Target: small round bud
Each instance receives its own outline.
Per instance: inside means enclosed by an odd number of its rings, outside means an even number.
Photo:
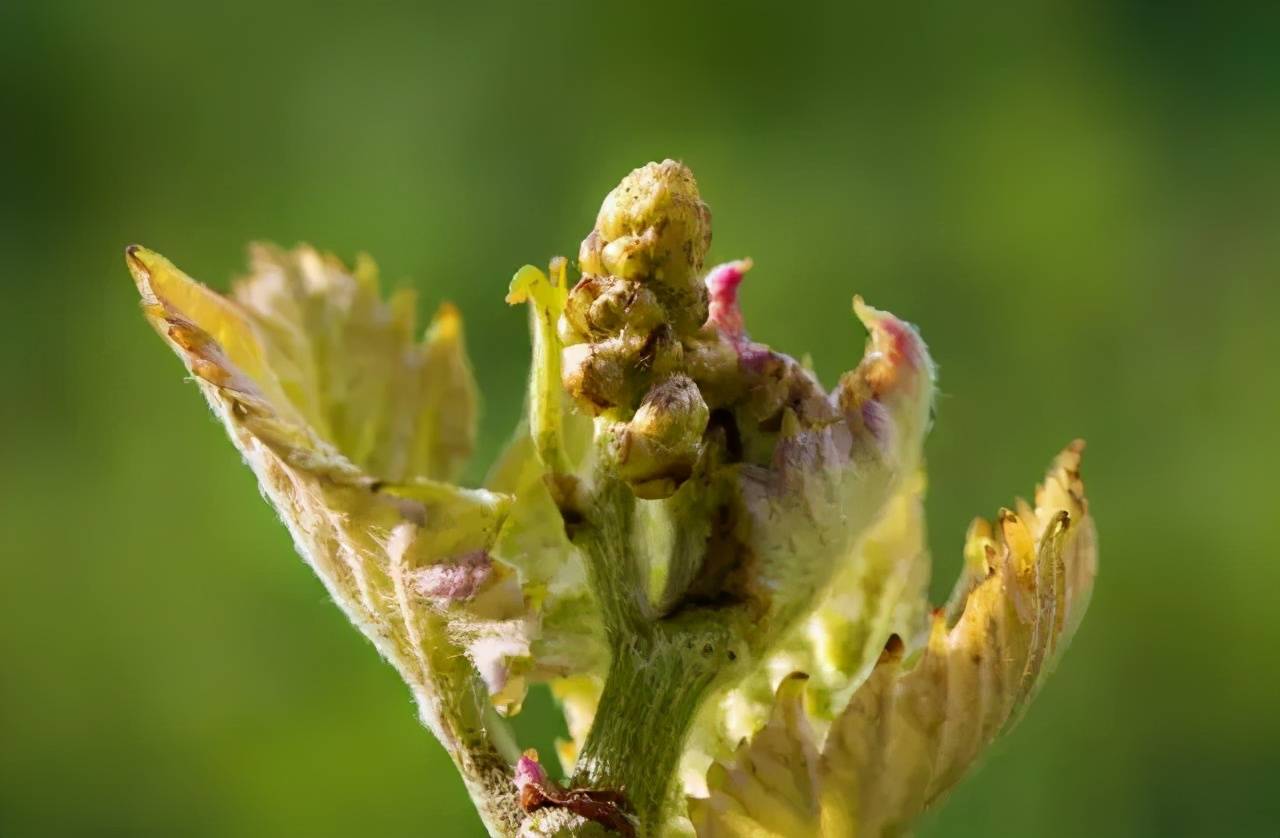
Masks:
[[[601,250],[600,257],[604,268],[612,274],[629,279],[648,277],[653,271],[651,260],[656,236],[651,228],[644,236],[625,235],[612,240]]]
[[[626,359],[621,357],[615,340],[597,344],[581,343],[565,347],[562,352],[562,383],[569,395],[588,413],[594,415],[607,409],[626,404],[629,400]]]
[[[741,398],[747,386],[739,369],[739,353],[732,343],[714,330],[709,330],[683,342],[685,371],[698,385],[708,403],[713,407],[723,407]]]
[[[709,411],[693,381],[684,375],[675,375],[651,387],[630,422],[619,426],[615,440],[615,454],[618,474],[629,483],[636,496],[647,499],[669,497],[689,477],[700,453],[702,440],[709,418]]]
[[[625,328],[638,333],[649,333],[663,322],[665,314],[655,295],[647,287],[632,281],[619,280],[612,283],[594,302],[590,311],[590,322],[597,328],[609,333],[615,333]]]
[[[599,338],[619,334],[624,328],[636,334],[647,334],[664,322],[665,313],[653,292],[640,283],[613,276],[585,276],[571,291],[566,304],[564,319],[572,328],[571,336],[574,332],[588,338]]]
[[[589,336],[595,331],[590,320],[590,308],[605,289],[609,281],[609,277],[594,275],[584,275],[580,281],[572,288],[567,298],[561,320],[570,328],[569,334],[577,333],[585,338]],[[563,327],[559,329],[563,333],[567,330]]]
[[[637,366],[646,376],[648,381],[660,381],[682,370],[684,363],[683,345],[674,335],[670,326],[663,324],[651,332],[640,347],[635,359]]]
[[[583,343],[588,339],[586,335],[578,331],[568,319],[563,315],[557,320],[556,335],[561,345],[568,346]]]

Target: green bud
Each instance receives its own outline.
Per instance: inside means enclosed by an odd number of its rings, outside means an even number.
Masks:
[[[605,198],[592,233],[584,241],[580,250],[580,267],[587,274],[607,274],[650,284],[680,335],[693,333],[707,320],[708,296],[701,278],[703,262],[711,241],[710,210],[701,200],[696,181],[689,169],[676,161],[668,160],[661,163],[650,163],[631,172]]]
[[[674,375],[651,388],[631,420],[616,427],[613,448],[618,474],[630,485],[637,498],[652,499],[668,497],[689,477],[700,453],[702,440],[709,418],[709,411],[694,382],[685,375]]]
[[[737,349],[727,340],[712,330],[706,330],[683,342],[685,371],[698,385],[709,405],[714,408],[726,406],[743,398],[747,385],[739,371],[739,358]]]
[[[636,408],[653,381],[664,379],[682,368],[683,348],[666,324],[662,324],[647,334],[625,330],[618,335],[593,343],[581,343],[565,347],[562,356],[562,381],[566,390],[582,410],[591,415],[598,415],[607,410],[616,409],[626,412]]]
[[[628,353],[623,338],[614,338],[594,344],[577,344],[564,348],[562,356],[562,382],[565,389],[583,411],[590,415],[596,415],[606,410],[624,405],[631,400],[630,394]]]
[[[665,313],[653,292],[638,282],[617,277],[587,275],[570,292],[562,322],[572,327],[575,333],[586,338],[598,338],[617,334],[625,328],[634,332],[647,334],[665,320]]]

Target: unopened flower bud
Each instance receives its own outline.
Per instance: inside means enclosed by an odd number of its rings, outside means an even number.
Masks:
[[[664,321],[665,314],[655,295],[641,283],[614,276],[587,275],[570,292],[563,317],[577,333],[586,338],[596,338],[618,334],[624,327],[635,333],[647,334]]]
[[[592,275],[585,275],[570,291],[565,303],[564,311],[558,322],[558,333],[565,344],[577,343],[587,339],[593,332],[589,315],[591,306],[604,290],[609,280],[608,276]]]
[[[664,324],[653,330],[647,337],[637,359],[638,367],[646,374],[649,381],[661,381],[682,370],[684,365],[683,346],[675,336],[670,326]]]
[[[624,278],[646,278],[653,272],[652,258],[658,238],[652,227],[651,228],[642,236],[627,235],[614,239],[606,244],[600,254],[603,267],[611,273]]]
[[[629,483],[637,497],[649,499],[668,497],[688,478],[698,457],[709,417],[709,411],[694,382],[685,375],[675,375],[656,385],[649,391],[631,421],[620,427],[616,440],[616,461],[619,475]]]
[[[617,335],[592,343],[580,343],[565,347],[562,354],[562,384],[584,411],[595,416],[610,408],[634,409],[654,381],[662,380],[682,369],[683,347],[665,323],[647,333],[634,332],[627,328]]]
[[[709,329],[683,342],[685,371],[698,385],[707,403],[713,408],[723,407],[740,399],[745,391],[746,383],[739,373],[739,355],[733,344],[721,335]]]
[[[698,330],[707,318],[707,292],[699,277],[711,238],[710,211],[701,200],[693,173],[676,161],[668,160],[635,169],[604,200],[593,232],[584,240],[580,253],[580,266],[585,273],[606,273],[651,284],[678,333],[685,334]]]
[[[620,339],[615,338],[595,344],[581,343],[565,347],[562,356],[562,383],[566,391],[585,412],[594,416],[605,410],[626,404],[629,400],[627,357]]]

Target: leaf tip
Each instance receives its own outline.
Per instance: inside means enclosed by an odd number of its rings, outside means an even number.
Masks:
[[[125,263],[139,290],[144,297],[149,295],[148,290],[152,258],[155,254],[137,243],[127,245],[124,249]]]
[[[462,328],[462,318],[459,309],[452,302],[444,301],[438,308],[433,318],[431,326],[433,335],[441,339],[455,340],[460,336]]]

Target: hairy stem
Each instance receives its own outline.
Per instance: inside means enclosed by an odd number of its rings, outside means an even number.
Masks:
[[[600,605],[610,645],[615,650],[635,634],[647,631],[654,616],[654,610],[648,599],[645,575],[647,570],[633,540],[635,525],[635,498],[625,484],[610,477],[604,477],[593,496],[589,512],[590,525],[583,529],[577,540],[585,555],[589,580]]]
[[[511,767],[518,754],[507,726],[493,711],[475,674],[469,666],[457,666],[461,653],[450,644],[440,643],[432,647],[428,656],[431,666],[428,683],[432,689],[417,696],[423,720],[443,745],[457,768],[480,817],[492,836],[511,836],[517,832],[522,815],[511,779]]]
[[[390,631],[368,633],[412,688],[422,721],[432,732],[452,759],[487,830],[494,836],[514,836],[523,817],[511,779],[511,767],[519,753],[507,725],[496,715],[476,672],[461,649],[448,638],[448,627],[442,617],[415,607],[407,584],[405,556],[411,554],[414,540],[420,535],[419,528],[407,526],[400,534],[408,540],[402,551],[394,552],[388,580],[400,617],[386,626]]]
[[[658,835],[667,816],[675,774],[691,722],[716,680],[727,651],[727,630],[708,620],[700,624],[670,626],[659,624],[615,649],[597,715],[580,756],[574,785],[592,788],[622,790],[639,823],[641,835]]]
[[[576,539],[586,558],[589,579],[602,609],[612,657],[600,705],[578,761],[574,787],[622,791],[643,835],[658,835],[669,814],[674,778],[688,731],[703,701],[737,656],[731,646],[730,622],[725,613],[710,609],[694,609],[662,617],[647,596],[645,580],[650,559],[645,545],[636,543],[636,499],[628,487],[610,476],[601,475],[587,512],[588,522]]]

